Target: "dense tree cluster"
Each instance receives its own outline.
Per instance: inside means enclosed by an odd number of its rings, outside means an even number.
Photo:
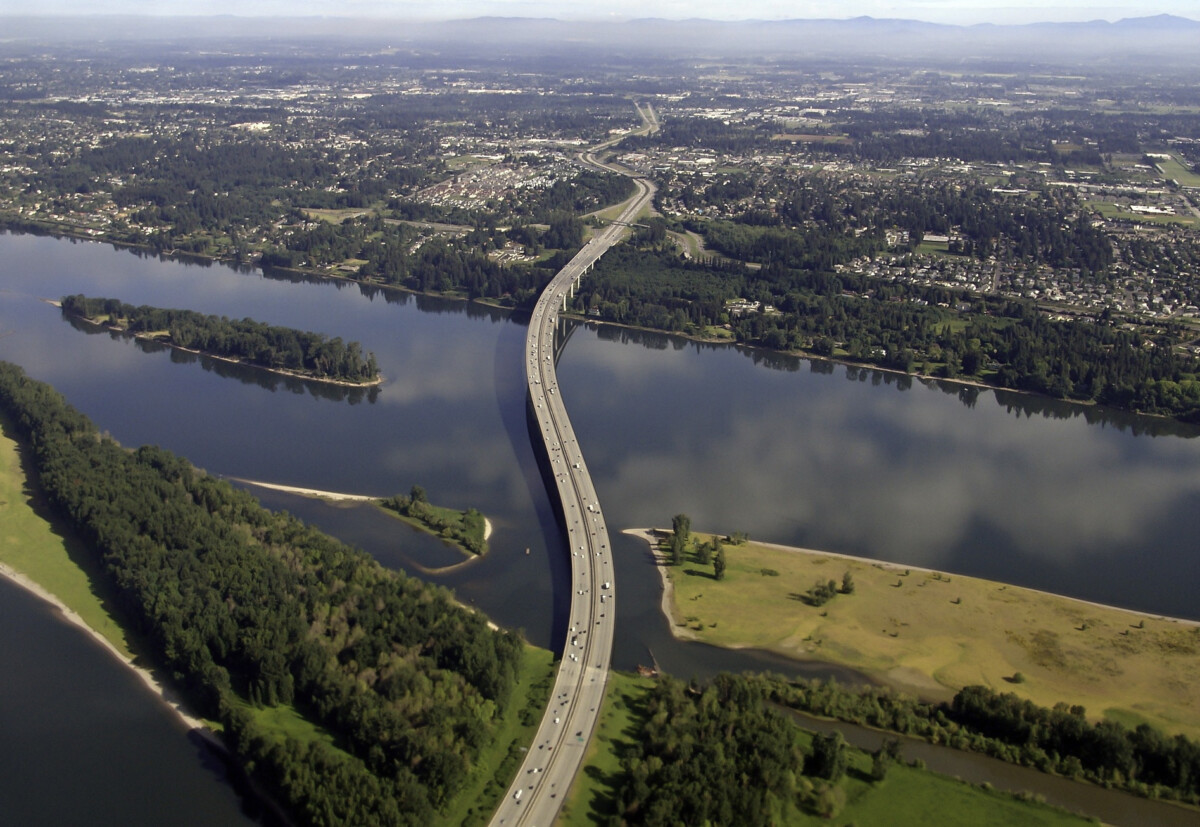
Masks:
[[[473,507],[460,512],[430,504],[422,487],[414,484],[409,495],[397,495],[380,501],[383,506],[419,523],[428,530],[459,545],[469,553],[482,554],[487,551],[485,516]]]
[[[706,243],[714,249],[732,258],[742,261],[776,265],[787,268],[827,271],[837,264],[848,262],[855,258],[876,252],[883,247],[882,234],[840,234],[835,231],[799,233],[783,229],[756,227],[728,222],[709,222],[705,227]]]
[[[1011,693],[998,694],[983,686],[969,686],[957,693],[949,709],[952,718],[966,728],[1005,743],[1030,747],[1050,755],[1074,757],[1085,774],[1098,778],[1131,779],[1149,787],[1158,786],[1173,790],[1185,797],[1200,794],[1200,745],[1182,736],[1169,738],[1145,723],[1131,730],[1113,721],[1087,722],[1084,708],[1059,706],[1052,709],[1040,707]]]
[[[526,215],[535,222],[551,224],[557,214],[565,213],[578,214],[590,212],[625,200],[633,194],[636,186],[628,176],[588,169],[581,169],[571,178],[560,178],[548,187],[535,190],[523,189],[513,195],[507,207],[514,215]],[[545,246],[578,246],[568,244],[560,245],[547,242]]]
[[[979,182],[968,184],[942,182],[935,185],[889,188],[878,201],[879,216],[888,216],[895,225],[907,229],[914,238],[926,233],[961,233],[955,252],[982,259],[998,256],[1062,268],[1072,267],[1093,273],[1106,269],[1113,261],[1112,247],[1105,233],[1092,225],[1088,218],[1077,213],[1076,204],[1068,194],[1048,189],[1032,192],[1020,199],[997,198],[989,185]]]
[[[1001,694],[983,686],[967,686],[949,703],[926,703],[876,687],[858,690],[816,681],[792,683],[781,678],[764,677],[770,699],[797,710],[924,738],[956,748],[982,752],[1007,761],[1127,790],[1146,796],[1172,798],[1200,805],[1200,745],[1182,735],[1169,737],[1145,723],[1132,730],[1113,721],[1087,722],[1084,709],[1061,704],[1049,710],[1009,693]]]
[[[1072,193],[1048,187],[1018,195],[997,195],[990,185],[949,180],[912,182],[875,180],[816,172],[797,178],[766,175],[754,183],[748,176],[732,174],[700,189],[694,184],[680,188],[664,184],[664,192],[672,192],[681,207],[732,216],[733,220],[687,221],[688,228],[705,236],[708,246],[740,261],[783,264],[787,267],[828,270],[834,265],[884,250],[886,229],[906,230],[913,246],[926,234],[952,234],[951,252],[981,259],[996,257],[1059,268],[1078,268],[1089,278],[1109,268],[1114,260],[1113,246],[1104,230],[1093,226]],[[739,203],[753,195],[772,206],[743,206]]]
[[[155,446],[129,451],[103,435],[52,388],[27,378],[19,368],[0,362],[0,406],[27,445],[49,502],[95,553],[127,622],[150,642],[155,656],[201,714],[220,720],[232,750],[252,773],[284,798],[298,821],[307,824],[428,824],[434,810],[461,786],[508,700],[519,667],[522,644],[515,635],[490,631],[484,618],[455,604],[448,592],[392,571],[285,514],[268,513],[249,495],[194,469],[189,463]],[[333,734],[338,747],[280,739],[262,730],[247,704],[290,704]]]
[[[805,757],[794,725],[767,703],[765,687],[725,673],[701,690],[670,678],[661,678],[644,699],[645,725],[622,763],[622,781],[616,793],[618,811],[624,823],[649,825],[708,824],[770,825],[787,822],[797,802]]]
[[[378,367],[373,353],[364,353],[359,342],[346,343],[337,337],[331,339],[321,334],[274,326],[248,319],[236,320],[184,310],[129,305],[114,299],[73,295],[62,298],[63,313],[92,320],[107,318],[108,322],[134,334],[159,334],[165,331],[170,344],[216,356],[236,359],[254,365],[297,373],[315,378],[354,382],[368,382],[378,379]]]

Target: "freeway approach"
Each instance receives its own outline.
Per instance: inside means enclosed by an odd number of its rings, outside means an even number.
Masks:
[[[567,637],[550,702],[521,768],[492,819],[492,826],[548,827],[554,822],[575,776],[580,769],[604,699],[612,647],[615,617],[614,577],[609,536],[602,511],[559,392],[554,361],[554,345],[558,316],[582,276],[611,246],[620,241],[627,228],[652,198],[655,187],[645,179],[635,178],[638,192],[628,201],[619,218],[591,239],[546,287],[534,309],[525,347],[526,377],[532,409],[546,449],[567,532],[571,563],[571,596]],[[628,170],[599,162],[590,152],[579,159],[587,165],[628,175]]]

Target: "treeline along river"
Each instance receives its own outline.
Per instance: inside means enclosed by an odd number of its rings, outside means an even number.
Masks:
[[[298,514],[393,565],[454,588],[461,599],[545,646],[562,640],[569,586],[561,539],[528,436],[521,359],[527,320],[489,307],[306,279],[288,280],[219,265],[160,260],[93,243],[0,235],[0,356],[55,387],[100,427],[128,446],[157,443],[215,474],[335,491],[389,496],[422,484],[432,502],[457,508],[478,507],[495,523],[488,556],[459,567],[460,554],[366,506],[335,506],[280,493],[256,491],[266,504]],[[604,327],[575,325],[559,365],[560,385],[612,528],[667,524],[673,513],[687,512],[696,530],[745,531],[752,537],[982,576],[1163,614],[1196,617],[1200,575],[1194,540],[1200,533],[1200,441],[1197,429],[987,390],[925,384],[904,377]],[[370,392],[342,392],[170,350],[143,354],[146,343],[70,325],[46,300],[76,293],[119,296],[128,302],[257,320],[359,342],[376,356],[386,383]],[[652,661],[680,675],[786,665],[772,658],[675,643],[658,611],[659,583],[642,543],[614,534],[614,555],[621,583],[615,663],[621,669]],[[44,714],[55,702],[32,688],[19,701]],[[38,794],[0,778],[6,799]],[[119,743],[124,733],[115,724],[99,736]],[[42,794],[55,796],[59,780],[48,776]],[[34,610],[16,606],[14,624]],[[180,737],[164,723],[161,739]]]

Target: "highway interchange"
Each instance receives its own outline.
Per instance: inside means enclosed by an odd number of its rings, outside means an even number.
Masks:
[[[554,345],[558,316],[579,280],[612,245],[620,241],[627,228],[653,197],[654,187],[647,180],[634,178],[638,191],[627,203],[617,220],[593,237],[545,288],[533,311],[525,349],[525,373],[533,412],[544,443],[567,531],[571,560],[571,597],[568,631],[549,705],[517,775],[493,817],[491,825],[548,827],[554,822],[577,772],[581,768],[605,695],[615,623],[615,591],[610,542],[604,516],[559,391],[554,362]],[[629,175],[629,170],[597,161],[590,152],[581,156],[583,164]]]

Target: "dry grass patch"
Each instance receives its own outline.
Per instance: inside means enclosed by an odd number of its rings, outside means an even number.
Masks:
[[[761,647],[796,658],[835,662],[864,671],[883,682],[933,698],[946,698],[965,685],[982,684],[1000,691],[1011,691],[1048,707],[1060,702],[1085,706],[1094,717],[1143,720],[1165,730],[1200,738],[1200,627],[1196,623],[1153,617],[985,580],[803,550],[753,544],[724,546],[728,566],[723,581],[714,580],[711,567],[692,561],[667,570],[674,587],[675,628],[707,642],[728,647]],[[820,607],[806,603],[806,594],[816,583],[841,582],[845,572],[853,578],[854,592],[837,595]]]

